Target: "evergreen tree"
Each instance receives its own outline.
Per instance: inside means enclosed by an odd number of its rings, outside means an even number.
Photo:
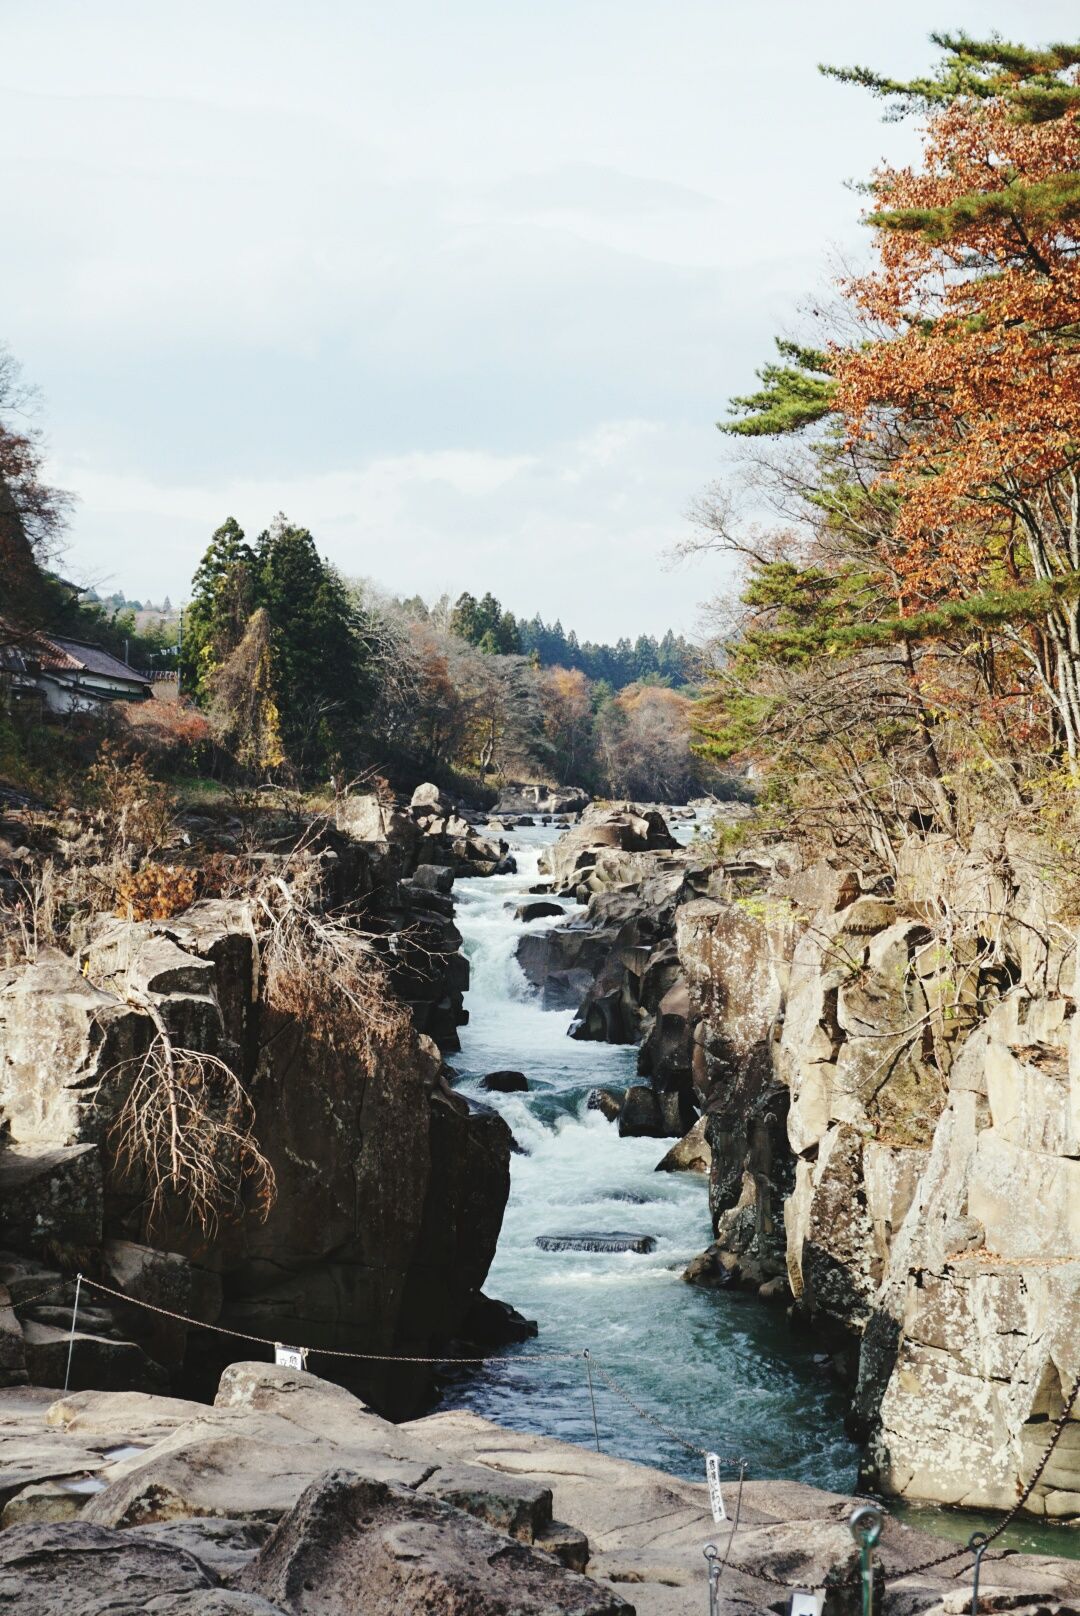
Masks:
[[[451,611],[449,622],[450,632],[470,644],[478,644],[484,630],[480,625],[480,617],[478,604],[474,596],[468,592],[463,592],[458,598]]]
[[[520,655],[523,649],[516,619],[511,611],[503,611],[500,616],[495,636],[499,652],[504,655]]]
[[[338,574],[321,560],[310,532],[280,518],[260,537],[257,548],[259,596],[269,615],[273,684],[280,712],[281,737],[287,756],[303,770],[322,769],[336,751],[352,751],[370,693],[362,620]]]
[[[185,616],[180,679],[185,690],[203,702],[207,697],[211,678],[241,642],[249,618],[257,603],[255,556],[235,518],[229,517],[214,533],[192,580],[192,598]]]

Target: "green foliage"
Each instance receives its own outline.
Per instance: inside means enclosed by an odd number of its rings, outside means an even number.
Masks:
[[[945,54],[935,76],[905,81],[890,79],[864,67],[844,68],[822,66],[821,72],[842,82],[853,83],[892,103],[894,117],[929,111],[960,99],[1004,104],[1014,122],[1041,123],[1055,121],[1080,108],[1080,85],[1073,81],[1073,70],[1080,65],[1080,43],[1057,43],[1038,50],[1007,42],[995,35],[982,42],[962,33],[935,33],[930,36]],[[1043,273],[1048,267],[1030,240],[1080,218],[1080,178],[1073,167],[1030,185],[1017,173],[994,174],[1001,182],[991,190],[973,192],[940,208],[889,208],[887,194],[880,198],[885,205],[868,217],[871,225],[891,231],[917,233],[935,245],[951,241],[974,228],[1007,221],[1018,231],[1017,257],[1026,257]]]
[[[969,194],[949,206],[934,209],[908,208],[878,211],[867,216],[871,225],[898,232],[917,232],[934,244],[942,244],[975,227],[1001,222],[1021,225],[1027,233],[1040,234],[1062,224],[1080,219],[1080,174],[1066,173],[1026,186],[1016,176],[1001,190]]]
[[[760,436],[786,434],[820,422],[831,413],[835,384],[831,376],[827,354],[776,338],[776,346],[784,363],[764,365],[756,374],[763,385],[754,393],[733,397],[729,403],[729,413],[734,419],[718,423],[720,431],[737,436]]]
[[[184,687],[206,706],[215,701],[220,733],[231,733],[229,716],[221,713],[223,670],[230,666],[258,614],[265,612],[269,645],[269,672],[259,663],[263,705],[272,711],[286,758],[303,773],[325,771],[333,755],[356,756],[360,730],[372,693],[365,619],[337,573],[320,558],[311,533],[280,518],[251,546],[232,517],[216,531],[194,577],[183,654]],[[276,743],[256,747],[261,766],[276,755]]]
[[[249,617],[255,608],[256,584],[256,557],[236,520],[230,516],[214,533],[193,578],[191,602],[186,613],[184,641],[181,654],[181,678],[183,689],[205,703],[212,677],[239,645]]]
[[[996,35],[977,41],[962,31],[957,33],[933,32],[930,38],[945,54],[935,76],[897,81],[865,67],[843,68],[822,64],[820,70],[825,76],[869,90],[873,95],[897,103],[894,116],[927,111],[961,97],[1005,100],[1019,122],[1040,122],[1059,117],[1080,103],[1080,87],[1063,81],[1060,75],[1080,64],[1080,43],[1057,43],[1038,50],[1011,43]]]

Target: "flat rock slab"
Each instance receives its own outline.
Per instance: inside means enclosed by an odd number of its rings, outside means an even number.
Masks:
[[[357,1451],[346,1441],[336,1446],[314,1438],[308,1443],[273,1444],[239,1435],[213,1436],[132,1465],[126,1474],[89,1500],[83,1519],[118,1528],[199,1516],[237,1519],[249,1522],[276,1522],[289,1511],[316,1476],[337,1465],[352,1464],[370,1477],[417,1488],[433,1469],[431,1462],[396,1458],[374,1447]]]
[[[657,1243],[655,1236],[623,1231],[597,1232],[586,1231],[580,1233],[546,1234],[536,1237],[536,1245],[545,1251],[574,1251],[604,1253],[615,1253],[626,1252],[643,1254],[653,1252]]]
[[[151,1602],[164,1596],[202,1595],[214,1588],[216,1579],[191,1554],[179,1549],[81,1522],[14,1527],[0,1534],[0,1610],[44,1616],[130,1616],[157,1608]],[[203,1613],[213,1607],[193,1602],[189,1608]],[[172,1604],[157,1607],[173,1611]]]
[[[366,1616],[551,1616],[634,1616],[633,1608],[611,1590],[561,1566],[552,1557],[502,1535],[445,1504],[338,1469],[322,1477],[308,1489],[237,1581],[239,1587],[283,1606],[295,1616],[353,1616],[359,1607]]]

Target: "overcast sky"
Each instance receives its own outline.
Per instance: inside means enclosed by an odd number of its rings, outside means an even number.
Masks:
[[[517,613],[538,612],[592,638],[694,627],[697,601],[716,591],[716,570],[667,568],[663,553],[684,534],[687,505],[722,469],[723,442],[713,426],[730,394],[747,389],[776,332],[797,330],[799,302],[828,279],[830,254],[866,251],[848,181],[912,149],[913,134],[860,92],[819,78],[817,61],[864,62],[903,75],[929,65],[931,27],[998,30],[1031,43],[1076,33],[1072,0],[909,0],[901,6],[834,0],[354,0],[0,0],[0,150],[4,151],[0,334],[42,392],[52,477],[78,496],[65,571],[143,598],[181,597],[212,528],[232,513],[253,536],[280,510],[306,526],[341,570],[410,594],[492,590]]]

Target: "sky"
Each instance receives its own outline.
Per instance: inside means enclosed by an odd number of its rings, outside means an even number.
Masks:
[[[868,247],[851,181],[916,151],[914,129],[882,120],[880,103],[818,75],[817,62],[865,63],[902,77],[931,64],[930,29],[996,30],[1031,44],[1076,33],[1073,0],[908,0],[902,7],[832,0],[365,0],[0,0],[0,149],[4,155],[0,337],[39,389],[51,479],[76,495],[64,573],[133,598],[180,601],[213,528],[233,514],[253,538],[279,511],[311,529],[322,552],[344,572],[406,595],[492,591],[517,614],[539,614],[591,638],[694,630],[699,602],[731,584],[718,561],[672,565],[694,498],[731,469],[717,422],[730,395],[748,390],[777,333],[798,333],[808,300]]]

